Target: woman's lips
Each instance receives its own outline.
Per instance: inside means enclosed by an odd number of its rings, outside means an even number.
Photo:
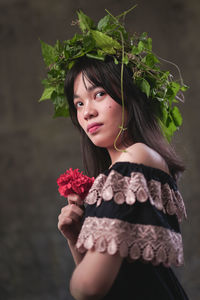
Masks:
[[[96,124],[92,126],[88,129],[89,134],[90,133],[94,133],[103,125],[101,124]]]

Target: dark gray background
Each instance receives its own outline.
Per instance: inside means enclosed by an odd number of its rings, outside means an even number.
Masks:
[[[1,194],[0,225],[0,300],[58,300],[71,299],[68,290],[68,284],[74,265],[66,243],[57,229],[57,217],[61,208],[66,202],[58,196],[56,178],[69,167],[81,167],[79,144],[79,136],[68,119],[52,119],[53,108],[49,102],[37,103],[43,90],[40,81],[45,76],[45,68],[41,56],[39,38],[53,44],[58,39],[71,38],[77,28],[70,26],[72,20],[76,19],[75,11],[80,7],[97,22],[104,14],[104,7],[116,15],[131,7],[136,2],[125,0],[121,1],[113,0],[89,1],[68,0],[0,0],[0,140],[0,161],[1,171],[0,190]],[[153,40],[154,51],[163,57],[177,63],[180,67],[185,81],[190,87],[187,93],[185,105],[181,105],[184,122],[180,132],[176,135],[175,144],[187,167],[179,186],[185,200],[189,219],[182,224],[185,254],[185,266],[175,270],[192,300],[199,300],[200,288],[200,252],[199,215],[200,199],[199,168],[200,164],[199,119],[200,104],[199,95],[200,62],[199,58],[200,52],[199,32],[200,26],[200,0],[141,0],[137,9],[127,16],[127,27],[129,31],[148,31]]]

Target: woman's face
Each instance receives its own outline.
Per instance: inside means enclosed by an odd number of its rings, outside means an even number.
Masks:
[[[74,104],[77,110],[77,118],[80,125],[90,139],[96,146],[105,148],[109,149],[113,147],[114,142],[120,130],[119,127],[122,121],[122,106],[112,99],[106,92],[102,87],[97,87],[92,85],[84,76],[84,79],[81,72],[76,78],[74,82]],[[125,110],[125,121],[127,116],[127,112]],[[120,138],[118,144],[118,148],[120,144]]]

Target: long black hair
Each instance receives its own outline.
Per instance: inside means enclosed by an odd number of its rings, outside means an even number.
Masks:
[[[107,149],[98,147],[93,144],[79,124],[77,118],[76,109],[73,102],[74,90],[74,82],[78,74],[82,72],[83,76],[89,80],[94,86],[101,86],[117,103],[121,104],[121,64],[115,64],[112,58],[109,58],[105,61],[83,57],[76,62],[72,69],[67,74],[65,85],[65,92],[69,105],[70,115],[73,123],[79,130],[81,134],[81,146],[85,171],[90,176],[96,176],[101,172],[109,167],[111,162]],[[128,118],[126,126],[129,138],[135,143],[142,142],[159,153],[164,158],[173,177],[176,178],[180,173],[184,171],[184,166],[176,154],[173,148],[164,137],[158,122],[155,112],[152,108],[153,99],[147,98],[145,94],[140,91],[133,82],[132,72],[129,68],[125,66],[123,75],[124,77],[123,87],[124,91],[124,99],[125,107],[128,113]]]

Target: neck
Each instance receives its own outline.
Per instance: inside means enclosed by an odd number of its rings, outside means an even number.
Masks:
[[[117,161],[118,161],[121,154],[122,154],[125,150],[126,152],[125,147],[120,148],[122,149],[116,150],[115,148],[111,149],[107,149],[110,156],[112,165]]]
[[[119,159],[122,154],[122,153],[126,152],[126,149],[134,143],[132,142],[128,141],[130,142],[118,144],[116,147],[117,147],[117,150],[114,146],[111,148],[107,148],[108,152],[110,156],[112,165],[117,161],[119,161]]]

